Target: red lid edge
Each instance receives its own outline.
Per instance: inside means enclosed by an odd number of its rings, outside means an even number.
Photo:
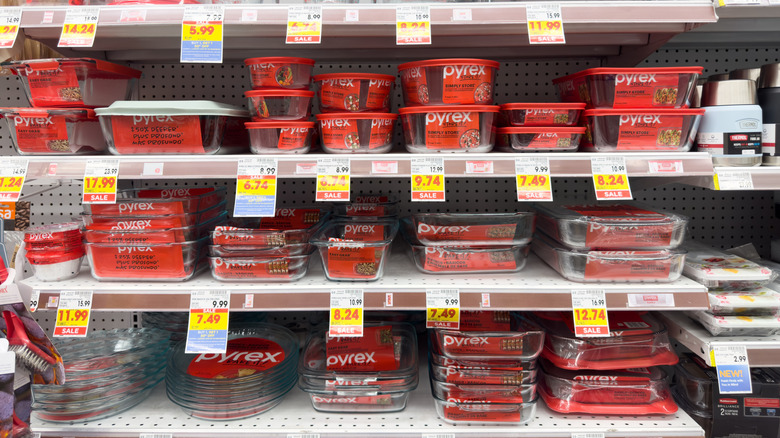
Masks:
[[[348,119],[360,119],[358,120],[375,119],[379,118],[382,119],[392,119],[394,120],[398,118],[398,114],[392,113],[373,113],[369,112],[363,113],[355,113],[344,112],[340,113],[328,113],[318,114],[314,116],[318,121],[321,120]]]
[[[367,80],[374,79],[386,80],[390,81],[395,82],[395,76],[382,74],[368,73],[328,73],[313,76],[312,79],[315,82],[330,79],[369,79]]]
[[[399,109],[399,114],[403,115],[406,114],[415,114],[437,112],[467,112],[471,111],[482,112],[499,112],[500,107],[496,105],[448,105],[446,106],[423,106],[405,107]]]
[[[245,97],[260,97],[264,96],[279,97],[289,96],[298,97],[314,97],[314,92],[309,90],[281,89],[258,89],[256,90],[250,90],[245,92]]]
[[[259,64],[264,63],[285,63],[296,64],[315,65],[315,61],[313,59],[296,57],[257,57],[253,58],[248,58],[243,61],[246,66]]]
[[[251,122],[244,122],[246,129],[273,129],[296,128],[304,128],[313,129],[315,125],[315,122],[301,121],[270,121],[266,122],[260,121],[255,121]]]
[[[405,63],[398,66],[398,70],[400,71],[416,67],[442,66],[451,65],[469,64],[482,65],[498,69],[500,65],[497,61],[481,59],[463,58],[453,58],[451,59],[436,59],[417,61]]]

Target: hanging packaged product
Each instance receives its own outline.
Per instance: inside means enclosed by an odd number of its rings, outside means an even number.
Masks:
[[[321,113],[344,112],[374,112],[378,113],[390,111],[391,96],[395,83],[395,76],[369,73],[330,73],[314,76],[313,81],[317,89],[317,94]]]
[[[579,282],[649,282],[668,283],[677,280],[682,274],[686,253],[682,250],[617,250],[607,251],[585,250],[570,250],[543,233],[537,232],[531,245],[533,252],[566,279]]]
[[[499,63],[495,61],[476,59],[438,59],[405,63],[398,66],[400,74],[405,106],[452,105],[491,105],[493,101],[493,85],[495,81],[495,74],[499,67]]]
[[[117,101],[107,108],[100,108],[96,110],[111,153],[116,155],[129,154],[214,154],[220,151],[224,153],[246,150],[250,142],[244,124],[249,121],[249,113],[237,107],[209,101]]]
[[[780,63],[763,65],[760,70],[760,79],[757,80],[758,86],[757,96],[758,102],[762,110],[762,121],[763,125],[762,138],[763,165],[776,166],[780,165],[780,148],[777,148],[778,128],[780,128]]]
[[[100,128],[100,122],[92,109],[66,108],[59,109],[31,108],[0,108],[0,117],[4,118],[10,131],[14,147],[20,155],[47,155],[94,154],[103,153],[107,148],[105,139]]]
[[[332,153],[384,153],[389,152],[393,145],[393,136],[398,115],[390,113],[375,113],[366,112],[362,113],[332,113],[316,115],[321,139],[321,144],[325,152]]]
[[[740,79],[708,82],[703,85],[701,100],[701,107],[706,111],[702,119],[697,137],[697,150],[711,153],[715,166],[759,166],[762,161],[762,109],[757,103],[756,84],[753,80]]]
[[[493,149],[495,142],[495,127],[499,110],[499,106],[477,105],[453,105],[449,106],[429,107],[421,106],[400,108],[399,112],[401,119],[407,151],[414,153],[445,152],[473,152],[478,153],[489,152]]]
[[[715,315],[720,316],[780,316],[780,292],[764,287],[756,289],[743,291],[713,291],[708,294],[710,305],[710,312]]]
[[[551,410],[567,414],[576,413],[603,415],[644,415],[659,414],[668,415],[677,412],[677,406],[673,400],[666,372],[660,367],[648,367],[597,371],[589,370],[580,371],[560,369],[548,361],[542,359],[542,374],[539,390],[540,395]]]
[[[326,224],[312,236],[311,241],[319,250],[326,276],[329,280],[340,281],[373,281],[382,277],[385,261],[389,257],[390,247],[398,229],[398,222],[393,219],[377,219],[366,222],[347,219],[336,219]]]
[[[776,278],[777,274],[770,269],[738,256],[704,246],[691,244],[685,244],[689,251],[685,263],[684,274],[688,277],[712,290],[750,290],[766,286]]]
[[[593,338],[579,338],[575,336],[572,312],[536,312],[536,321],[547,329],[542,356],[558,367],[571,370],[606,370],[636,368],[677,364],[678,358],[672,349],[667,332],[663,325],[648,312],[611,312],[609,316],[609,337]]]
[[[687,108],[698,77],[703,71],[703,67],[663,67],[661,68],[597,68],[589,69],[553,80],[557,88],[563,102],[583,102],[594,108]]]
[[[253,89],[272,88],[307,89],[310,83],[311,73],[315,63],[313,59],[288,57],[262,57],[258,58],[251,58],[245,59],[244,64],[249,68],[251,84]]]
[[[21,79],[25,93],[32,107],[62,107],[75,108],[82,107],[93,108],[111,105],[116,101],[126,100],[130,98],[142,71],[105,61],[86,58],[63,58],[5,62],[0,65],[9,69]]]
[[[588,130],[583,146],[586,151],[608,152],[621,151],[660,151],[685,152],[691,149],[702,117],[706,112],[702,109],[592,109],[584,112],[583,117]]]

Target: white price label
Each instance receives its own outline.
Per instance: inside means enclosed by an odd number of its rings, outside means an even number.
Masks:
[[[0,162],[0,202],[14,202],[18,201],[26,178],[29,161],[4,157]]]
[[[466,161],[466,174],[494,174],[494,161]]]
[[[649,173],[654,174],[680,174],[684,173],[683,162],[682,160],[652,160],[648,162]]]
[[[125,9],[121,11],[119,21],[124,23],[127,22],[133,22],[137,23],[146,21],[146,9]]]
[[[629,183],[627,172],[627,165],[623,156],[599,156],[591,158],[591,171],[597,200],[629,200],[633,199]]]
[[[431,44],[432,40],[431,35],[431,14],[429,5],[401,5],[396,7],[396,45],[418,45]]]
[[[719,392],[722,394],[748,394],[752,393],[752,381],[746,345],[726,345],[717,343],[713,343],[710,358],[711,364],[716,367],[716,373],[718,377]]]
[[[316,201],[350,201],[350,183],[351,163],[349,158],[317,158],[317,172]]]
[[[20,8],[0,8],[0,48],[9,48],[13,47],[15,40],[16,40],[21,23],[22,9]]]
[[[752,175],[749,171],[735,171],[716,168],[714,178],[715,190],[754,190]]]
[[[238,160],[237,179],[234,212],[234,217],[274,217],[276,208],[278,162],[277,158],[246,158]]]
[[[428,289],[426,292],[426,307],[427,309],[426,322],[426,328],[436,328],[459,329],[460,311],[460,295],[458,289]]]
[[[515,165],[517,196],[517,201],[553,201],[553,195],[551,185],[551,180],[549,159],[545,157],[524,156],[515,158]]]
[[[67,9],[58,45],[58,47],[92,47],[95,37],[99,20],[100,8],[96,7],[89,7],[79,6],[77,7],[71,7]]]
[[[91,317],[91,308],[93,300],[93,291],[61,291],[60,295],[54,332],[54,337],[86,337],[88,332],[88,327]]]
[[[318,44],[321,42],[322,24],[322,5],[297,5],[288,7],[288,19],[286,35],[286,44]]]
[[[411,180],[412,188],[411,192],[412,198],[412,202],[445,202],[446,198],[445,181],[445,172],[444,159],[439,157],[421,158],[412,157],[411,160]]]
[[[454,8],[452,14],[452,21],[472,21],[472,9],[462,9]]]
[[[173,438],[173,434],[157,433],[141,433],[138,438]]]
[[[490,308],[491,306],[490,297],[490,293],[482,293],[481,296],[481,300],[480,304],[482,308]]]
[[[398,174],[398,161],[372,161],[372,174]]]
[[[87,160],[84,177],[82,202],[94,204],[112,204],[116,203],[116,198],[120,160],[118,159],[99,159],[95,160]]]
[[[364,294],[362,289],[335,289],[331,290],[330,301],[330,315],[329,336],[334,337],[363,337],[363,318]]]
[[[530,44],[565,44],[565,35],[560,4],[556,3],[534,3],[526,5],[528,35]]]
[[[575,335],[579,337],[600,337],[609,336],[609,329],[605,291],[598,289],[591,289],[587,290],[571,290],[573,315],[575,330]]]
[[[189,320],[185,350],[185,354],[216,353],[225,353],[227,345],[230,296],[230,290],[205,290],[191,292]]]
[[[628,307],[674,307],[675,305],[674,294],[666,293],[642,293],[640,294],[628,294]]]

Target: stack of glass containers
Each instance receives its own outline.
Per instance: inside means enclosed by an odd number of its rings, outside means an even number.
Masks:
[[[60,281],[78,276],[85,253],[82,241],[82,232],[78,223],[71,222],[69,223],[47,225],[31,228],[25,231],[24,242],[26,252],[25,257],[32,267],[33,275],[41,281]]]
[[[209,248],[210,261],[212,274],[217,280],[226,281],[259,282],[284,282],[298,280],[306,274],[310,257],[314,250],[308,242],[313,233],[319,229],[329,215],[326,210],[319,208],[283,208],[277,210],[274,217],[267,218],[235,219],[229,224],[217,227],[212,233],[212,244]]]
[[[258,323],[230,329],[226,353],[185,354],[186,341],[182,341],[173,348],[169,356],[165,379],[168,398],[174,403],[180,406],[187,415],[206,420],[231,420],[251,417],[267,411],[279,404],[283,398],[295,385],[297,378],[296,367],[299,355],[297,338],[290,330],[273,324]]]
[[[506,312],[465,312],[461,313],[460,330],[439,329],[429,330],[429,361],[430,381],[438,415],[447,423],[458,423],[508,425],[527,423],[534,418],[537,398],[537,359],[542,349],[545,333],[537,326],[519,315]]]
[[[167,333],[154,329],[121,329],[116,330],[91,332],[87,339],[65,338],[54,338],[54,344],[63,358],[67,380],[64,385],[33,385],[34,400],[33,407],[39,418],[47,421],[68,423],[90,421],[110,416],[126,410],[142,402],[163,378],[165,367],[164,358],[169,345]]]
[[[416,333],[412,325],[399,322],[381,323],[365,323],[363,337],[332,337],[324,330],[317,331],[307,341],[299,367],[299,387],[310,395],[313,407],[318,411],[347,413],[392,412],[404,410],[410,393],[418,384],[418,350]]]

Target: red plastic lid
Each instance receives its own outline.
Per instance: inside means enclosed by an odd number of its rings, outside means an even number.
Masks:
[[[679,410],[671,395],[667,398],[650,403],[644,404],[619,404],[607,403],[603,404],[589,403],[582,403],[571,400],[565,400],[554,397],[549,393],[544,383],[538,386],[538,392],[548,407],[554,411],[562,413],[584,413],[596,415],[631,415],[672,414]]]
[[[535,109],[559,109],[563,110],[567,109],[572,110],[580,110],[585,109],[586,105],[585,103],[509,103],[500,105],[500,110],[512,110]]]
[[[499,112],[500,107],[491,105],[449,105],[445,106],[419,106],[400,108],[398,113],[402,115],[407,114],[421,114],[425,113],[448,112]]]
[[[308,90],[300,90],[278,89],[260,89],[258,90],[254,90],[246,91],[245,94],[246,97],[261,97],[265,96],[276,97],[314,97],[315,92]]]
[[[398,66],[399,71],[411,68],[420,67],[445,66],[450,65],[482,65],[498,69],[500,64],[496,61],[480,59],[460,58],[454,58],[450,59],[438,59],[418,61],[405,63]]]
[[[393,113],[372,113],[336,113],[318,114],[315,116],[318,121],[321,120],[350,119],[357,119],[361,120],[372,119],[389,119],[396,120],[398,117],[398,115]]]
[[[586,111],[582,114],[587,117],[590,116],[609,116],[632,115],[660,115],[669,116],[692,115],[702,115],[705,113],[705,109],[591,109]]]
[[[244,61],[245,65],[253,65],[267,63],[279,63],[296,64],[315,65],[315,60],[307,58],[291,57],[257,57],[255,58],[249,58]]]
[[[27,252],[26,257],[31,264],[40,265],[46,265],[64,262],[76,259],[85,255],[84,247],[80,247],[66,252],[56,250],[48,251]]]
[[[21,108],[0,108],[0,118],[8,114],[17,114],[26,117],[45,117],[49,115],[78,115],[87,119],[96,119],[97,117],[94,110],[83,108],[34,108],[25,107]],[[78,113],[76,114],[68,114],[70,113]]]
[[[312,80],[316,82],[331,79],[346,79],[369,80],[378,80],[395,81],[395,77],[391,75],[378,74],[370,73],[330,73],[326,74],[322,74],[313,76]]]
[[[497,133],[502,134],[526,134],[547,133],[570,134],[584,134],[587,128],[583,127],[512,127],[504,127],[502,128],[498,128]]]
[[[248,129],[276,129],[295,128],[299,128],[313,129],[316,122],[298,121],[279,121],[265,122],[257,121],[255,122],[246,122],[244,126]]]
[[[137,78],[141,77],[141,71],[109,62],[90,58],[62,58],[58,59],[45,59],[39,60],[17,61],[6,63],[12,68],[19,68],[23,67],[35,71],[55,70],[64,64],[71,65],[83,64],[87,67],[90,63],[98,70],[111,72]]]
[[[687,67],[667,67],[645,68],[594,68],[588,69],[569,75],[554,79],[551,83],[556,84],[560,82],[568,81],[579,77],[592,75],[611,74],[701,74],[703,71],[703,67],[695,66]]]

